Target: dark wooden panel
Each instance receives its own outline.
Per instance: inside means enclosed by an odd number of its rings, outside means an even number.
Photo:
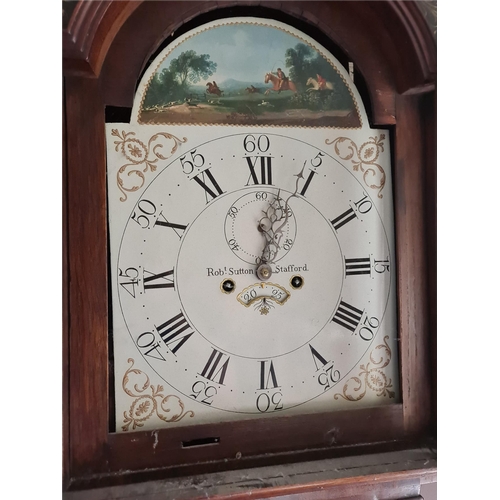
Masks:
[[[64,73],[69,76],[78,76],[95,78],[99,76],[104,59],[111,42],[123,23],[141,3],[132,1],[82,0],[72,9],[71,16],[63,32],[63,49]]]
[[[420,484],[436,480],[436,464],[435,453],[430,450],[422,448],[404,451],[358,455],[346,457],[243,469],[234,471],[216,472],[180,478],[161,479],[133,484],[113,486],[79,492],[77,491],[65,494],[65,500],[112,500],[131,498],[155,500],[159,498],[170,498],[174,497],[178,500],[189,500],[203,498],[231,499],[260,498],[364,498],[371,493],[370,500],[374,498],[386,499],[407,498],[419,493]]]
[[[397,104],[397,124],[395,136],[395,164],[394,169],[396,232],[396,248],[398,259],[398,295],[400,339],[400,363],[404,367],[401,382],[406,429],[410,433],[421,433],[429,423],[431,406],[430,390],[430,360],[428,347],[429,337],[427,265],[427,253],[425,223],[425,199],[426,187],[424,183],[424,146],[425,142],[422,118],[420,112],[421,100],[420,96],[398,96],[396,100]]]
[[[66,128],[64,83],[63,82],[62,125],[63,142],[62,145],[62,254],[63,258],[62,263],[62,312],[63,316],[62,321],[63,332],[62,347],[62,365],[64,374],[69,374],[69,302],[68,298],[69,282],[69,266],[67,241],[68,235],[67,216],[68,210],[67,187],[67,153],[66,149],[67,143]],[[68,377],[64,376],[62,381],[63,399],[63,449],[68,450],[70,441],[69,424],[69,382]],[[70,469],[69,456],[66,452],[63,457],[63,480],[64,484],[68,483],[70,475]]]
[[[67,222],[69,262],[68,268],[69,332],[69,427],[70,431],[69,454],[73,473],[89,473],[102,459],[102,445],[107,440],[108,356],[107,340],[108,336],[106,202],[104,108],[99,98],[99,84],[98,80],[68,78],[65,83],[66,90],[67,132]]]
[[[361,410],[341,411],[328,414],[275,418],[224,423],[129,434],[114,434],[109,436],[109,455],[106,460],[111,470],[119,470],[124,468],[143,469],[154,467],[161,463],[162,467],[217,460],[230,461],[238,457],[250,458],[262,456],[268,453],[284,453],[304,449],[328,449],[350,445],[383,442],[404,438],[402,406],[397,405]],[[182,448],[182,442],[205,438],[214,437],[220,438],[219,444],[202,447]]]
[[[437,433],[437,311],[437,189],[437,159],[436,155],[437,147],[437,125],[436,121],[437,101],[437,95],[435,91],[422,97],[422,105],[426,111],[424,115],[425,145],[425,188],[424,198],[425,214],[425,228],[427,244],[428,288],[429,320],[429,353],[431,358],[432,378],[432,417],[433,434]]]

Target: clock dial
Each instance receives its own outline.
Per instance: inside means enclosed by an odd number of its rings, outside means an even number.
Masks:
[[[116,419],[124,420],[123,431],[140,424],[150,428],[319,412],[395,402],[398,362],[388,366],[396,343],[396,308],[393,266],[393,228],[389,143],[384,131],[371,130],[360,97],[348,74],[326,49],[293,27],[275,21],[249,17],[213,21],[180,36],[159,54],[138,84],[130,124],[108,125],[108,177]],[[248,40],[244,49],[227,46],[227,40]],[[180,413],[165,412],[175,400]],[[248,64],[240,65],[242,51],[247,54]],[[153,391],[147,404],[143,391]],[[141,412],[158,417],[146,419]],[[283,67],[273,67],[278,59]]]
[[[380,213],[365,187],[345,166],[327,152],[301,140],[281,134],[238,133],[212,139],[185,151],[164,168],[142,193],[128,217],[120,241],[113,277],[119,302],[119,310],[135,348],[161,379],[205,410],[214,409],[248,415],[277,414],[315,400],[344,380],[367,352],[382,325],[389,332],[393,327],[392,318],[384,319],[391,290],[392,257],[387,231]],[[249,143],[266,145],[250,162],[246,149]]]

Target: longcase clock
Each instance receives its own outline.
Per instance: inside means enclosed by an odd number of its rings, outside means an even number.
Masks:
[[[65,489],[69,498],[90,493],[118,496],[138,487],[146,499],[159,488],[196,499],[192,476],[203,483],[203,495],[318,495],[321,489],[359,499],[376,484],[380,498],[403,498],[417,495],[423,482],[435,480],[434,414],[434,204],[435,38],[421,11],[413,2],[299,2],[269,3],[227,2],[80,2],[73,5],[65,31],[66,263],[65,394]]]

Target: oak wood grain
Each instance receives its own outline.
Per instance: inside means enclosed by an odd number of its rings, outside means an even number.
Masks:
[[[67,122],[66,131],[67,145],[67,231],[68,271],[67,281],[68,295],[69,371],[69,455],[72,473],[90,473],[100,463],[102,456],[102,447],[107,438],[108,377],[108,335],[106,194],[104,124],[104,108],[100,99],[99,82],[94,79],[67,78],[65,83]]]
[[[435,453],[428,449],[415,449],[405,451],[356,455],[350,457],[327,459],[309,462],[275,465],[175,478],[166,478],[132,484],[112,486],[91,490],[68,492],[65,496],[65,500],[114,500],[120,498],[147,498],[151,499],[175,497],[179,500],[189,500],[197,498],[239,499],[251,497],[256,498],[368,498],[394,499],[411,497],[419,493],[420,485],[435,481],[436,477],[436,464]]]
[[[400,341],[400,360],[403,367],[401,381],[406,430],[410,433],[419,433],[424,431],[429,424],[431,411],[430,382],[431,377],[429,343],[428,279],[427,271],[426,218],[425,202],[426,190],[424,173],[425,157],[425,142],[421,109],[421,97],[417,96],[397,96],[397,125],[395,135],[395,163],[394,174],[395,196],[396,239]],[[416,148],[415,145],[420,143],[421,147]]]

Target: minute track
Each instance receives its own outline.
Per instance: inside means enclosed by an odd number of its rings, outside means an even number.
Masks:
[[[257,415],[269,415],[310,404],[341,381],[361,357],[378,329],[371,326],[382,317],[390,280],[386,262],[390,247],[379,238],[380,219],[368,196],[350,172],[314,147],[281,135],[266,134],[272,154],[272,185],[247,183],[251,173],[248,166],[240,168],[231,161],[215,161],[216,152],[223,150],[226,158],[241,158],[241,146],[248,134],[243,133],[217,139],[193,148],[196,163],[203,156],[219,190],[204,171],[206,197],[200,196],[199,182],[202,172],[188,178],[175,161],[159,175],[143,195],[161,209],[154,228],[147,229],[131,222],[124,236],[124,248],[147,272],[144,279],[145,292],[136,304],[127,302],[123,314],[141,318],[142,330],[152,329],[159,343],[147,356],[143,347],[141,354],[162,378],[195,403],[212,410]],[[270,253],[272,276],[261,296],[257,269],[263,258],[262,250],[268,243],[260,227],[272,234],[265,224],[268,217],[283,234],[277,245],[276,260]],[[377,267],[380,272],[370,271],[370,257],[355,252],[360,246],[369,248],[372,241],[382,241]],[[268,180],[267,161],[257,160],[254,169],[258,181]],[[353,292],[351,280],[358,282],[368,277],[361,296]],[[375,311],[370,323],[365,323],[364,307],[368,302]],[[337,230],[331,220],[346,220],[345,211],[360,221],[348,220]],[[291,159],[300,156],[292,152],[296,144],[302,148],[301,158],[291,167]],[[146,234],[139,253],[134,243],[141,234]],[[230,291],[220,287],[228,279],[232,279]],[[361,342],[350,339],[363,328]],[[307,173],[320,161],[321,172]],[[150,213],[153,205],[141,204]],[[265,180],[259,167],[264,164]],[[242,297],[255,291],[257,296]],[[297,175],[306,166],[304,176]]]

